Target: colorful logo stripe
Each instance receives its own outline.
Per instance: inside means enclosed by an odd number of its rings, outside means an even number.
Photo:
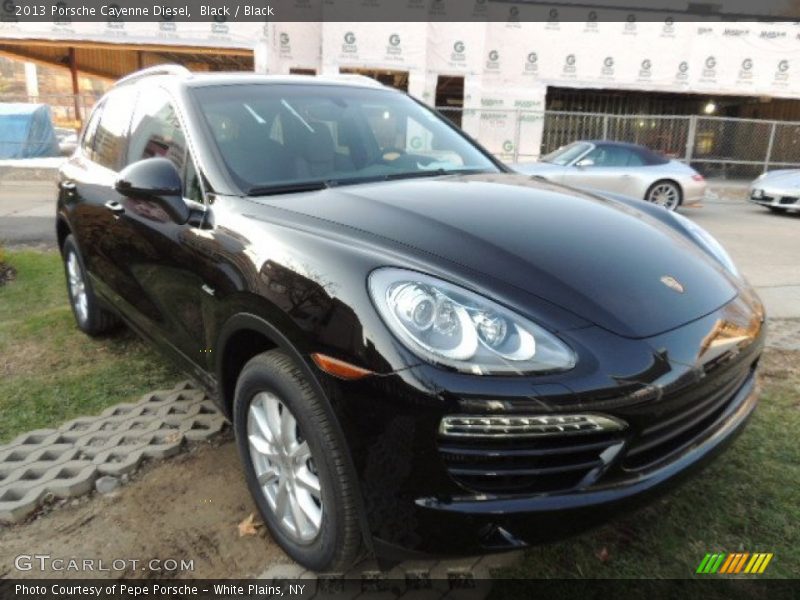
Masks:
[[[747,574],[760,574],[764,572],[773,556],[773,553],[752,553],[743,552],[739,553],[707,553],[696,570],[696,574],[738,574],[742,573]]]

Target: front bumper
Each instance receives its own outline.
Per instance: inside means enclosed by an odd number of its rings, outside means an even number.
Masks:
[[[643,340],[624,339],[594,326],[560,334],[583,358],[572,372],[536,377],[477,377],[420,365],[384,376],[336,384],[334,399],[360,482],[369,532],[377,554],[393,559],[411,555],[470,554],[509,549],[560,538],[587,529],[664,491],[706,463],[739,433],[756,405],[755,372],[765,334],[763,308],[748,292],[714,313],[672,331]],[[577,414],[591,412],[609,416],[629,425],[618,437],[576,447],[522,445],[451,443],[438,428],[444,415],[518,415]],[[583,453],[597,446],[601,460]]]
[[[800,210],[800,190],[796,189],[783,189],[755,186],[749,189],[748,197],[748,201],[761,206],[786,209],[787,210]]]
[[[635,474],[598,486],[578,491],[530,496],[484,498],[468,496],[439,499],[433,497],[421,498],[416,501],[415,519],[420,529],[427,532],[424,545],[425,553],[438,554],[472,554],[490,551],[504,551],[559,539],[599,525],[620,513],[625,513],[642,505],[672,488],[703,467],[728,445],[742,431],[758,402],[752,374],[731,403],[729,408],[708,431],[705,435],[679,456],[662,466],[644,474]],[[403,555],[403,549],[378,541],[377,546],[385,554]]]

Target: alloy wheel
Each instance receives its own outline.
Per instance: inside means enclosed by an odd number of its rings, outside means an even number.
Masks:
[[[675,210],[679,204],[680,192],[674,184],[664,182],[657,185],[650,191],[647,199],[651,202],[661,206],[669,210]]]
[[[318,535],[322,524],[323,508],[320,481],[308,443],[304,438],[294,416],[287,406],[274,393],[260,392],[254,396],[250,404],[247,420],[247,432],[250,455],[261,490],[281,529],[294,540],[301,543],[311,543]]]
[[[85,322],[88,317],[88,300],[87,293],[82,271],[76,253],[72,251],[68,254],[67,263],[67,268],[70,292],[74,309],[80,322]]]

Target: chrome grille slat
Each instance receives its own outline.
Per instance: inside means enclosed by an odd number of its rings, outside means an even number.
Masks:
[[[661,462],[690,445],[696,439],[714,425],[730,406],[732,401],[739,395],[740,390],[751,382],[754,372],[754,367],[748,365],[743,372],[740,366],[734,374],[728,370],[718,375],[725,377],[733,376],[732,380],[717,388],[716,392],[711,394],[710,398],[687,410],[685,402],[674,409],[674,413],[665,420],[643,431],[631,443],[622,462],[622,467],[627,470],[640,470],[648,468]]]
[[[662,430],[669,428],[673,425],[683,420],[687,419],[697,412],[702,410],[707,407],[725,400],[732,392],[740,386],[746,376],[745,375],[725,384],[725,385],[708,396],[708,398],[666,420],[660,422],[643,430],[640,435],[642,438],[649,437]]]
[[[589,452],[595,450],[603,451],[610,445],[606,440],[601,442],[596,442],[548,448],[524,448],[502,449],[472,448],[464,446],[456,446],[440,444],[438,449],[444,454],[495,457],[535,457],[565,454],[565,455],[584,452]]]
[[[515,415],[456,415],[444,417],[439,432],[439,451],[448,474],[463,487],[483,493],[532,493],[572,489],[585,482],[590,474],[599,473],[623,447],[625,423],[616,419],[602,415],[576,415],[535,416]]]
[[[576,471],[587,471],[602,465],[602,461],[598,459],[593,461],[572,464],[561,467],[551,467],[520,469],[516,469],[510,468],[491,471],[481,468],[451,468],[450,473],[454,475],[462,475],[476,477],[528,476],[551,474],[566,473]]]

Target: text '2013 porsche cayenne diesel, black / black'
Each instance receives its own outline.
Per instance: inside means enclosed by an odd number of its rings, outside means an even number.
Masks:
[[[514,174],[447,121],[406,95],[359,79],[193,74],[160,66],[121,80],[94,108],[76,153],[60,171],[57,230],[77,325],[90,336],[123,322],[160,348],[205,387],[233,423],[246,480],[269,530],[290,556],[314,570],[342,570],[368,552],[393,561],[403,556],[501,551],[549,540],[589,527],[662,490],[712,457],[738,433],[755,407],[754,376],[765,334],[763,307],[719,243],[691,221],[640,200],[591,194]]]

